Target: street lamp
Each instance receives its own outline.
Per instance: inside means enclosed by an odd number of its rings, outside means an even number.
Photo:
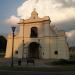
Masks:
[[[24,54],[23,56],[24,50],[24,18],[23,20],[23,49],[22,58],[23,60]]]
[[[12,26],[14,27],[11,27],[13,36],[12,41],[12,60],[11,65],[13,68],[13,56],[14,44],[14,34],[16,27]]]

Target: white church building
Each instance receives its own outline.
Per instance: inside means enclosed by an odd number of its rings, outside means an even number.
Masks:
[[[37,14],[36,10],[33,10],[31,14],[31,17],[30,18],[25,20],[23,19],[20,20],[19,25],[20,29],[18,33],[18,34],[15,35],[14,40],[14,49],[13,54],[14,58],[27,58],[27,57],[39,59],[69,59],[69,50],[68,45],[66,39],[65,32],[63,31],[58,31],[56,32],[51,25],[50,26],[51,21],[49,16],[46,16],[42,18],[38,17],[38,12]],[[7,46],[6,51],[5,58],[11,58],[12,54],[12,43],[13,39],[12,34],[10,35],[8,35],[7,42]]]

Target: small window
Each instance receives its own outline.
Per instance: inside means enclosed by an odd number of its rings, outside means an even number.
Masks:
[[[18,54],[18,51],[14,52],[17,54]]]
[[[38,31],[37,27],[32,27],[31,29],[31,33],[30,37],[33,38],[37,38],[38,36]]]
[[[58,51],[55,51],[54,54],[57,55],[58,55]]]

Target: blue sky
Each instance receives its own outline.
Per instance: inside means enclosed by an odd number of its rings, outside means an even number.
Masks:
[[[18,7],[19,6],[26,0],[0,0],[0,20],[7,18],[13,14],[17,15],[16,14],[16,11]]]
[[[6,25],[1,22],[8,18],[12,15],[16,15],[17,17],[17,8],[26,0],[0,0],[0,33],[8,33],[9,31],[9,25]]]

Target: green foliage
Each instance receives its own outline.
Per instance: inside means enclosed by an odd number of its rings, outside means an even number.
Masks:
[[[6,48],[7,41],[5,37],[4,36],[0,36],[0,52],[5,52]]]
[[[54,61],[50,64],[57,65],[75,65],[75,61],[68,60],[62,59],[58,59],[60,60]]]

